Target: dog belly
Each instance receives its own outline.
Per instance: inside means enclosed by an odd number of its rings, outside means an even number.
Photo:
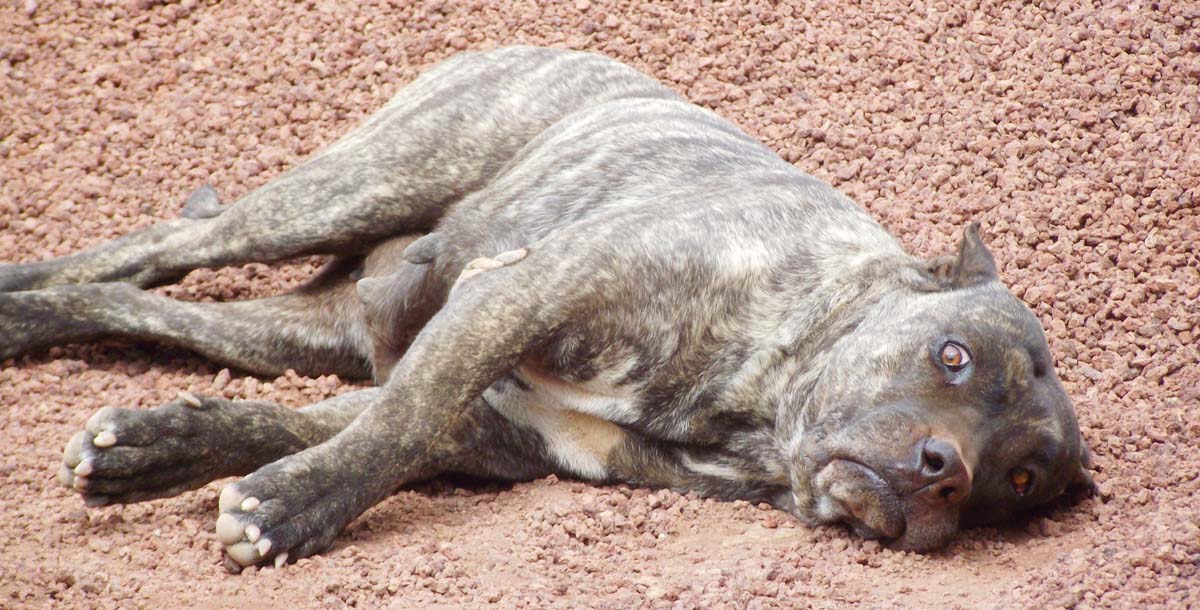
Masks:
[[[504,379],[497,382],[484,393],[484,400],[515,425],[536,431],[544,442],[547,455],[562,469],[577,477],[597,481],[609,478],[609,457],[626,438],[627,434],[618,422],[630,420],[635,414],[633,393],[606,381],[617,377],[617,372],[601,373],[588,382],[574,382],[555,377],[532,367],[520,366]]]

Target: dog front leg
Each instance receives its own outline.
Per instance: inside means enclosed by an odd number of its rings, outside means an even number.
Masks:
[[[350,521],[405,483],[426,478],[450,468],[462,450],[459,432],[473,421],[472,410],[488,407],[480,398],[485,389],[512,368],[570,314],[571,294],[580,284],[573,268],[561,265],[557,257],[522,251],[496,257],[496,264],[477,267],[478,273],[465,272],[450,294],[448,302],[419,335],[390,376],[379,401],[330,441],[268,465],[222,491],[220,523],[227,554],[241,565],[289,561],[324,550]]]
[[[389,236],[429,230],[456,200],[488,184],[529,141],[573,111],[622,97],[677,98],[674,93],[648,77],[599,55],[515,46],[483,53],[463,53],[442,63],[399,91],[386,105],[353,130],[300,165],[224,207],[211,189],[201,188],[189,200],[181,219],[167,221],[67,257],[20,265],[0,265],[0,291],[30,290],[63,284],[123,281],[144,287],[171,282],[195,268],[281,260],[309,254],[354,254]]]
[[[58,478],[63,485],[79,493],[89,506],[130,503],[177,495],[222,477],[245,474],[265,464],[324,441],[335,435],[379,396],[378,387],[352,392],[297,410],[262,401],[239,401],[181,393],[178,399],[152,409],[102,408],[89,418],[84,429],[71,438],[65,450]]]

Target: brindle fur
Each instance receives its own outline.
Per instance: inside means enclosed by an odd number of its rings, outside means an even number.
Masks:
[[[402,484],[451,471],[518,480],[554,473],[602,482],[624,482],[776,504],[811,523],[844,521],[865,535],[892,538],[903,548],[927,549],[945,544],[963,519],[989,521],[1049,500],[1071,483],[1087,483],[1083,448],[1071,404],[1054,375],[1043,332],[1030,312],[998,283],[992,259],[971,227],[957,256],[918,260],[849,199],[787,163],[727,122],[626,66],[592,54],[522,47],[459,55],[424,74],[357,129],[302,165],[225,207],[207,187],[191,197],[181,217],[65,258],[0,270],[0,358],[43,346],[110,336],[171,342],[248,371],[373,376],[379,386],[294,411],[271,404],[188,396],[150,411],[105,408],[68,445],[60,478],[92,504],[122,503],[175,494],[226,475],[252,473],[222,492],[217,534],[236,564],[282,563],[319,552],[353,519]],[[182,303],[141,291],[199,267],[281,260],[319,252],[336,257],[314,280],[290,294],[240,303]],[[923,474],[933,438],[946,440],[964,469],[944,497],[972,488],[966,501],[928,498],[947,476]],[[935,358],[947,337],[968,346],[975,360],[968,372],[952,375]],[[1017,498],[1006,477],[1018,465],[1038,476],[1034,492]]]

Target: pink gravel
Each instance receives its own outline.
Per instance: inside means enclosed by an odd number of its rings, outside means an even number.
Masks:
[[[343,133],[424,68],[458,50],[530,43],[594,50],[634,64],[747,129],[797,165],[835,184],[869,209],[914,252],[932,256],[950,250],[964,222],[981,219],[1006,281],[1042,318],[1095,457],[1101,497],[1053,509],[1012,527],[968,532],[944,552],[923,556],[889,551],[833,528],[809,529],[772,510],[647,490],[593,487],[550,479],[511,487],[440,481],[398,494],[356,521],[329,553],[289,567],[226,575],[213,532],[218,484],[175,498],[128,507],[89,510],[54,481],[61,447],[92,411],[108,404],[152,408],[184,388],[244,397],[269,396],[296,407],[354,387],[334,377],[259,379],[219,368],[179,349],[111,344],[58,348],[0,363],[0,483],[0,608],[332,608],[353,607],[674,608],[1200,608],[1200,260],[1200,5],[1193,2],[1027,3],[866,3],[677,2],[673,3],[457,1],[336,3],[11,0],[0,4],[0,261],[30,261],[68,253],[177,214],[188,192],[210,180],[227,200],[258,186]],[[309,275],[319,261],[196,272],[164,293],[187,299],[230,299],[272,293]]]

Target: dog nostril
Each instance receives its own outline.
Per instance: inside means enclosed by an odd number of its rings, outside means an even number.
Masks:
[[[942,457],[934,453],[925,452],[924,458],[925,456],[926,465],[931,474],[935,474],[942,471],[945,466],[945,463]]]
[[[963,501],[971,492],[971,483],[970,474],[956,446],[945,440],[935,437],[928,437],[920,444],[918,456],[919,464],[917,469],[911,471],[917,497],[924,503],[932,508],[941,509],[954,506]]]

